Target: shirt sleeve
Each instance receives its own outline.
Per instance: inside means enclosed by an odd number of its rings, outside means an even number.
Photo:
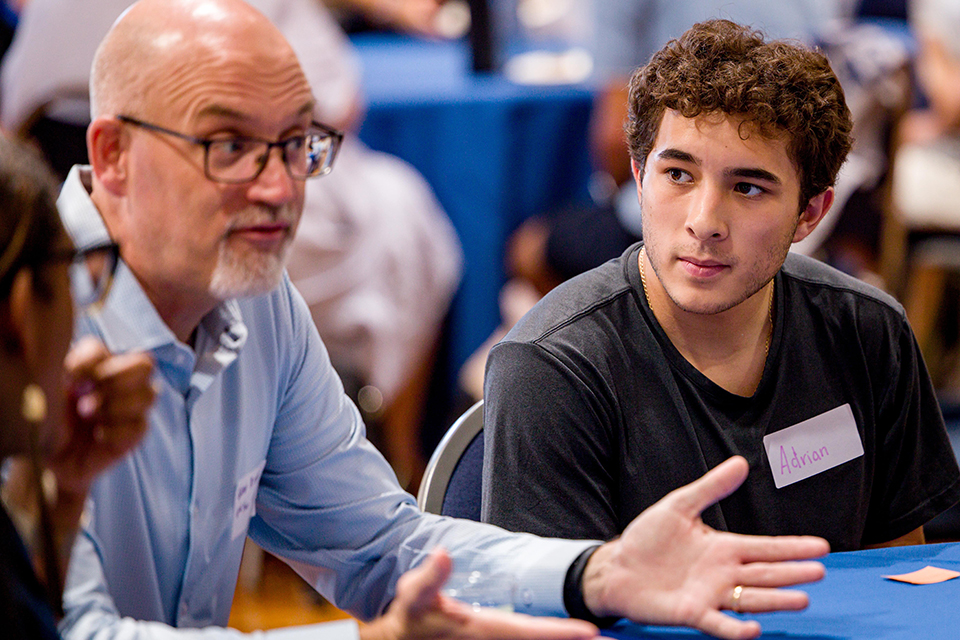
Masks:
[[[94,539],[89,532],[81,532],[74,546],[64,594],[64,606],[66,615],[60,624],[61,635],[66,640],[235,640],[254,637],[272,640],[359,640],[359,629],[355,620],[347,620],[244,635],[236,630],[220,627],[208,627],[201,629],[179,629],[158,622],[142,621],[120,615],[109,593]]]
[[[616,463],[609,458],[615,449],[611,426],[616,418],[616,407],[603,400],[604,381],[586,363],[556,355],[539,345],[519,342],[502,342],[491,351],[486,375],[485,404],[485,444],[482,519],[507,529],[568,538],[612,539],[623,529],[618,518]]]
[[[565,615],[562,599],[563,578],[572,561],[591,543],[518,536],[483,524],[423,514],[412,496],[402,490],[389,464],[365,437],[365,429],[358,411],[343,391],[301,297],[291,288],[295,344],[301,344],[302,356],[292,362],[258,494],[255,517],[251,521],[249,535],[265,549],[285,559],[311,585],[340,608],[366,620],[381,614],[394,597],[396,581],[402,573],[418,565],[434,548],[445,547],[453,558],[455,571],[509,572],[518,578],[515,610],[538,615]]]

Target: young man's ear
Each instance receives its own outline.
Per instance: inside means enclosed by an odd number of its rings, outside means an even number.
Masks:
[[[113,117],[102,116],[95,119],[89,126],[87,132],[87,144],[89,159],[93,172],[101,184],[114,195],[125,195],[126,185],[126,166],[128,137],[122,122]]]
[[[801,241],[809,235],[819,225],[834,203],[835,193],[833,186],[829,188],[810,199],[806,207],[800,214],[799,222],[793,238],[794,243]]]
[[[640,193],[641,185],[643,174],[643,166],[638,164],[635,159],[631,157],[630,162],[631,173],[632,173],[636,186],[638,197],[640,197]]]

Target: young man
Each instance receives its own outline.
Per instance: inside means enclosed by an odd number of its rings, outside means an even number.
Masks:
[[[700,510],[733,490],[747,473],[743,459],[733,459],[645,513],[619,542],[602,545],[508,534],[498,528],[422,514],[366,438],[358,412],[346,397],[308,312],[284,271],[285,257],[302,212],[305,180],[331,168],[339,134],[311,121],[315,98],[291,47],[264,16],[239,0],[142,0],[121,17],[99,47],[91,76],[92,120],[87,136],[91,167],[74,167],[58,201],[65,226],[79,245],[112,237],[122,246],[122,259],[111,295],[84,330],[99,335],[114,352],[138,347],[152,351],[157,363],[159,392],[145,441],[94,485],[89,526],[78,541],[68,577],[64,637],[178,638],[204,626],[204,638],[234,637],[227,624],[245,535],[289,562],[308,582],[336,605],[372,622],[283,631],[283,636],[395,640],[422,638],[585,640],[597,632],[589,623],[477,612],[438,594],[455,561],[468,570],[509,571],[518,576],[517,612],[545,615],[624,615],[636,620],[692,625],[725,638],[755,636],[758,624],[727,617],[721,607],[749,611],[802,608],[805,595],[775,588],[818,578],[824,569],[817,563],[780,562],[826,553],[824,540],[749,538],[710,530],[699,523]]]
[[[850,146],[851,121],[839,83],[823,55],[789,42],[764,42],[762,35],[725,20],[698,24],[657,53],[631,80],[627,136],[643,217],[644,244],[568,283],[543,300],[491,353],[486,374],[484,519],[510,529],[567,537],[614,538],[643,509],[732,454],[744,455],[752,469],[743,488],[703,515],[709,525],[746,534],[819,534],[836,550],[858,549],[873,544],[923,542],[922,525],[960,498],[957,467],[929,379],[901,306],[887,295],[815,261],[788,254],[791,244],[809,235],[832,205],[834,180]]]

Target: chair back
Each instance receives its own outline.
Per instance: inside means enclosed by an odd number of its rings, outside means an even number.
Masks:
[[[480,400],[459,417],[446,433],[430,458],[418,492],[417,501],[422,511],[479,521],[482,489],[483,439],[483,400]]]

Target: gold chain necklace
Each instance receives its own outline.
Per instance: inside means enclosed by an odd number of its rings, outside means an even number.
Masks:
[[[642,246],[639,253],[639,268],[644,296],[649,307],[653,312],[653,307],[648,292],[647,284],[645,276],[644,260],[645,250],[645,246]]]
[[[644,296],[649,307],[653,312],[653,306],[649,296],[647,284],[645,276],[644,258],[645,252],[645,246],[642,246],[639,253],[639,267],[641,280]],[[764,360],[766,360],[768,355],[773,331],[773,295],[771,294],[768,307],[768,317],[770,324],[770,331],[767,333],[765,341]]]

